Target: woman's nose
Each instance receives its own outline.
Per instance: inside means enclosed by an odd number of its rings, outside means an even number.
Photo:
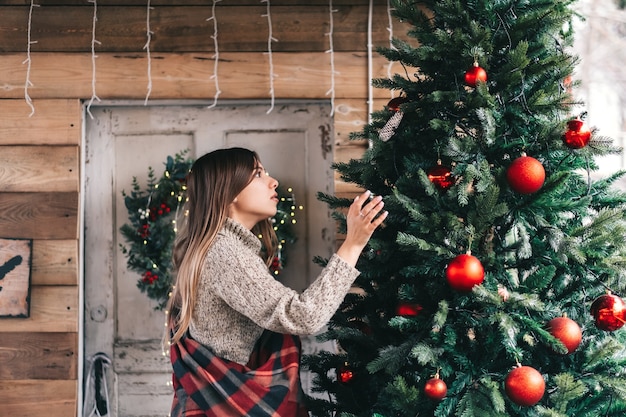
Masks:
[[[276,178],[270,177],[271,178],[271,182],[270,183],[272,188],[275,189],[277,188],[279,184],[278,180],[274,179]]]

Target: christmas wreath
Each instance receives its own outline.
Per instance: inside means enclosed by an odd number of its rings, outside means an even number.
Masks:
[[[132,189],[130,193],[122,192],[128,213],[128,222],[121,226],[120,231],[127,244],[120,244],[121,251],[127,257],[127,268],[142,275],[137,282],[137,287],[151,299],[157,302],[157,309],[163,309],[167,303],[173,282],[172,250],[176,233],[176,218],[185,201],[186,177],[191,168],[193,161],[186,150],[166,158],[164,172],[158,178],[152,167],[148,168],[147,186],[143,189],[135,176],[132,182]],[[295,197],[291,188],[285,190],[279,187],[277,191],[279,195],[277,213],[272,219],[279,242],[278,252],[270,267],[274,274],[278,275],[287,263],[286,248],[297,240],[292,226],[296,223],[295,209],[302,210],[302,206],[296,206]]]

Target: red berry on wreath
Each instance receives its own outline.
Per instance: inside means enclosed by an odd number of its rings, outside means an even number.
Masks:
[[[542,187],[545,180],[545,170],[542,164],[537,159],[524,155],[514,160],[507,170],[506,175],[509,186],[515,191],[522,194],[531,194],[537,191]]]
[[[582,331],[579,325],[574,321],[565,316],[555,318],[549,321],[548,326],[548,330],[552,336],[560,340],[567,349],[567,354],[569,354],[576,350],[581,342],[582,338]]]
[[[580,118],[576,118],[571,120],[567,122],[567,129],[563,136],[563,141],[566,146],[572,149],[579,149],[585,147],[589,143],[591,136],[591,130],[587,126]]]
[[[479,66],[478,62],[474,62],[473,66],[466,72],[464,77],[466,85],[472,87],[476,87],[478,82],[487,82],[487,74],[485,70]]]
[[[520,365],[512,370],[507,376],[505,380],[505,391],[508,397],[515,403],[521,406],[532,406],[539,402],[543,396],[545,391],[545,382],[542,375],[536,370],[529,366],[522,366]]]
[[[468,253],[459,255],[450,261],[446,269],[446,276],[449,286],[457,291],[464,292],[470,292],[475,285],[480,285],[484,279],[484,269],[480,261],[475,257]]]
[[[440,161],[438,161],[438,164],[427,171],[427,175],[429,180],[438,188],[442,190],[446,190],[447,189],[454,184],[454,179],[451,172],[451,168],[441,165]]]
[[[618,296],[609,293],[599,297],[592,303],[590,312],[595,319],[595,326],[601,330],[610,331],[614,331],[624,326],[626,318],[626,307],[624,301]]]
[[[445,382],[441,379],[440,379],[438,374],[432,378],[427,381],[424,387],[424,392],[426,396],[432,399],[437,401],[441,401],[446,395],[447,391],[447,386]]]

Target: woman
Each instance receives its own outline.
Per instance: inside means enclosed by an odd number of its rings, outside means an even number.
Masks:
[[[300,347],[297,335],[313,334],[321,329],[331,318],[358,275],[355,265],[373,232],[386,217],[381,196],[369,200],[369,191],[357,196],[347,212],[347,231],[345,240],[316,280],[301,294],[280,284],[268,269],[276,248],[276,239],[270,218],[276,214],[278,200],[276,189],[279,183],[267,173],[255,152],[241,148],[220,149],[204,155],[194,163],[188,176],[186,214],[174,247],[174,263],[177,269],[176,284],[170,299],[168,326],[175,393],[171,416],[265,416],[288,417],[307,415],[300,402],[299,360]],[[268,258],[264,261],[260,256],[262,245]]]

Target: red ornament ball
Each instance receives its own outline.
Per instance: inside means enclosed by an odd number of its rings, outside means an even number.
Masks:
[[[595,326],[601,330],[610,331],[614,331],[624,326],[626,317],[626,307],[624,301],[619,297],[613,294],[606,294],[599,297],[592,303],[590,312],[595,319]]]
[[[464,77],[466,85],[472,87],[476,87],[478,82],[487,82],[487,74],[485,70],[479,66],[476,61],[473,66],[466,72]]]
[[[418,316],[423,309],[422,305],[403,302],[396,307],[396,315],[407,317],[413,317]]]
[[[532,406],[539,402],[543,396],[545,391],[545,382],[542,375],[538,371],[531,367],[527,366],[519,366],[512,370],[507,376],[505,380],[505,391],[508,397],[515,403],[521,406]]]
[[[545,180],[545,170],[542,164],[537,159],[527,156],[521,156],[513,161],[507,171],[506,176],[510,187],[515,191],[522,194],[531,194],[537,191],[542,187]]]
[[[573,119],[567,122],[567,130],[563,136],[563,141],[566,146],[573,149],[579,149],[585,147],[589,143],[591,136],[591,130],[587,126],[581,119],[577,118],[578,119]]]
[[[447,391],[447,386],[445,382],[441,379],[437,377],[433,377],[427,381],[424,387],[424,392],[426,396],[432,399],[437,401],[441,401],[446,395]]]
[[[405,97],[400,96],[392,99],[388,102],[387,106],[388,110],[393,111],[391,112],[396,112],[400,110],[400,105],[408,101],[409,100]]]
[[[442,190],[446,190],[454,184],[454,179],[451,173],[451,168],[438,164],[427,171],[427,175],[429,180],[438,188]]]
[[[582,338],[582,331],[579,325],[574,321],[566,317],[558,317],[549,321],[548,326],[548,330],[552,336],[560,340],[567,349],[569,354],[576,350],[581,342]]]
[[[461,254],[454,258],[448,265],[446,269],[446,276],[448,283],[454,290],[462,292],[470,292],[475,285],[480,285],[484,279],[484,269],[480,261],[475,257],[469,254]]]
[[[349,366],[348,363],[346,363],[339,367],[338,372],[338,377],[340,382],[344,384],[346,384],[350,382],[354,378],[354,374],[352,370]]]

